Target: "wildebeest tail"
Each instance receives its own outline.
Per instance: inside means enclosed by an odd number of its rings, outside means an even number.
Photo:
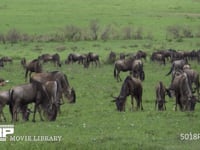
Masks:
[[[167,76],[171,74],[173,70],[173,65],[170,69],[170,71],[165,75]]]
[[[117,75],[116,70],[116,65],[114,68],[114,78],[116,78],[116,73]]]
[[[9,109],[10,113],[12,118],[13,118],[13,104],[14,106],[13,95],[14,91],[15,90],[11,89],[9,91],[9,103],[8,101]]]

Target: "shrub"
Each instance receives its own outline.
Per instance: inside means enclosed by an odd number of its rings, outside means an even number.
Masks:
[[[21,38],[20,40],[21,36],[20,32],[15,29],[10,29],[12,30],[9,30],[6,36],[6,40],[13,44],[16,43],[21,40]]]
[[[64,31],[65,38],[67,38],[67,40],[72,41],[82,40],[81,39],[81,29],[73,25],[69,25],[71,26],[67,26]]]
[[[102,33],[101,34],[101,38],[103,41],[107,41],[109,38],[110,30],[111,32],[111,27],[110,26],[106,26]]]
[[[123,39],[128,40],[128,39],[132,39],[132,31],[133,29],[132,28],[128,26],[129,27],[126,27],[122,29],[123,31],[122,30],[123,34],[122,32],[123,36]]]
[[[97,20],[92,20],[90,23],[90,28],[89,26],[92,36],[91,34],[92,40],[97,40],[98,38],[98,36],[99,24]]]
[[[144,28],[140,27],[135,31],[134,35],[134,39],[139,40],[143,39],[143,29]]]

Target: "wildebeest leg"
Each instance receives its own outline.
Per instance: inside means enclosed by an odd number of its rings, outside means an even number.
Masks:
[[[1,112],[0,113],[1,113],[4,120],[6,123],[6,118],[2,109]]]
[[[35,122],[35,117],[36,111],[38,107],[38,105],[35,101],[34,111],[33,118],[32,122]]]
[[[120,71],[118,70],[117,75],[117,79],[118,83],[120,81],[122,81],[122,80],[120,76]]]
[[[132,94],[131,96],[131,103],[132,107],[131,109],[133,112],[134,108],[134,100]]]
[[[158,103],[156,99],[155,102],[155,111],[157,107],[157,103]]]
[[[26,70],[25,77],[25,81],[27,81],[27,78],[29,70],[27,68]]]
[[[38,107],[38,111],[40,116],[40,120],[43,121],[44,121],[43,117],[42,116],[42,112],[41,107]]]

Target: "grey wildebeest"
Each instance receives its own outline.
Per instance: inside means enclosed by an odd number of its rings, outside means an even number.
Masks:
[[[142,82],[145,78],[145,74],[143,68],[143,62],[139,59],[137,59],[133,61],[132,68],[132,73],[133,77],[139,78]]]
[[[52,55],[50,54],[42,54],[42,55],[38,57],[38,59],[43,61],[43,63],[49,62],[53,62],[55,66],[57,66],[61,67],[60,55],[57,53],[53,54]]]
[[[70,53],[65,61],[65,64],[71,64],[69,63],[73,64],[74,62],[78,62],[78,64],[83,64],[84,62],[85,61],[86,61],[87,56],[84,54]]]
[[[192,91],[190,87],[187,74],[184,72],[175,74],[175,76],[171,84],[169,89],[174,91],[175,92],[176,102],[175,110],[177,110],[177,105],[179,105],[181,111],[192,111],[194,110],[197,99],[196,98],[192,93]]]
[[[3,117],[4,121],[6,121],[6,118],[4,114],[3,109],[5,106],[6,105],[10,104],[9,103],[9,91],[1,91],[0,94],[0,120],[1,122]]]
[[[169,97],[171,97],[171,93],[170,95],[169,91],[164,85],[162,81],[158,81],[160,82],[157,84],[155,89],[156,93],[155,108],[156,110],[156,106],[160,112],[161,111],[166,110],[166,106],[165,104],[166,102],[165,97],[166,93]]]
[[[142,111],[143,110],[142,101],[142,95],[143,89],[142,84],[140,80],[131,76],[127,76],[122,85],[120,93],[118,97],[115,97],[115,100],[112,101],[116,103],[117,110],[120,111],[125,111],[125,103],[128,96],[131,95],[131,99],[132,109],[133,111],[134,103],[134,97],[137,103],[137,109],[139,109],[139,107]]]
[[[200,86],[199,77],[199,73],[195,70],[189,68],[186,68],[182,70],[187,74],[190,86],[194,92],[196,91],[198,96],[198,100],[199,98],[199,90]],[[195,85],[194,90],[193,89],[193,83]]]
[[[67,77],[65,74],[59,71],[54,71],[52,72],[47,72],[41,73],[37,73],[31,76],[30,81],[32,83],[37,82],[35,83],[43,84],[47,82],[48,81],[57,81],[58,83],[59,90],[60,88],[62,93],[61,95],[60,93],[60,99],[62,99],[62,95],[63,93],[67,99],[68,99],[70,103],[75,103],[76,101],[76,96],[75,91],[74,89],[70,87]]]
[[[17,116],[19,109],[19,108],[23,108],[27,106],[27,105],[31,103],[35,103],[33,118],[33,120],[31,121],[35,122],[35,116],[37,108],[40,114],[40,119],[43,120],[41,114],[41,110],[39,109],[39,105],[45,111],[52,111],[52,112],[54,116],[50,117],[54,120],[56,119],[57,113],[56,107],[51,106],[53,105],[53,104],[50,98],[51,97],[47,91],[49,90],[47,86],[45,85],[38,84],[32,83],[27,83],[29,84],[25,84],[14,87],[10,89],[10,102],[9,106],[12,118],[12,121],[18,121]],[[53,108],[55,109],[52,109]]]
[[[25,69],[26,70],[25,75],[25,80],[27,80],[28,73],[29,73],[29,77],[30,77],[32,72],[34,72],[38,73],[42,72],[42,63],[41,65],[40,60],[36,59],[33,60],[28,63],[26,63],[26,59],[24,58],[21,62],[21,63]]]
[[[94,52],[89,52],[87,55],[87,66],[89,66],[91,62],[93,64],[94,61],[96,68],[98,64],[99,67],[100,65],[99,55],[92,53]]]
[[[171,71],[182,70],[183,70],[183,66],[187,64],[188,64],[188,63],[187,59],[180,59],[182,60],[177,60],[173,61],[172,65],[169,72],[165,75],[167,76],[169,75],[173,72]]]
[[[132,71],[132,66],[134,59],[132,58],[128,58],[130,59],[123,60],[119,60],[115,61],[114,68],[114,79],[115,77],[117,81],[121,81],[120,74],[119,76],[120,72],[121,71],[125,72],[128,71]]]

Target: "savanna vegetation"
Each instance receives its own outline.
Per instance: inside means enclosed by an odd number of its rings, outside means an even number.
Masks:
[[[16,142],[1,142],[0,149],[115,149],[145,149],[160,150],[195,149],[199,149],[199,140],[188,140],[182,141],[180,137],[180,133],[200,133],[199,120],[200,105],[198,103],[194,112],[186,112],[174,111],[174,98],[166,98],[167,102],[167,110],[163,112],[156,111],[154,106],[155,98],[155,86],[161,80],[167,87],[170,83],[172,77],[164,75],[169,71],[170,63],[165,66],[150,61],[150,56],[153,51],[171,48],[177,50],[199,50],[200,24],[199,26],[200,14],[199,10],[200,4],[200,0],[170,0],[166,1],[158,0],[112,0],[108,1],[104,0],[99,1],[95,0],[75,0],[71,1],[63,0],[19,0],[15,1],[7,0],[1,0],[0,7],[0,56],[8,56],[13,58],[13,63],[7,63],[4,67],[0,69],[0,77],[10,81],[6,85],[0,88],[2,91],[10,89],[11,87],[25,83],[24,76],[25,72],[20,64],[21,58],[26,57],[27,60],[31,60],[45,53],[59,53],[62,61],[62,67],[56,67],[49,63],[43,65],[45,71],[59,70],[63,72],[67,75],[71,86],[76,90],[77,96],[77,104],[69,104],[67,102],[61,106],[61,114],[59,114],[55,122],[40,121],[37,114],[37,123],[20,121],[15,123],[15,131],[14,135],[58,135],[62,136],[62,142],[26,142],[22,141]],[[115,80],[113,76],[113,65],[106,63],[108,55],[112,50],[118,54],[122,52],[127,53],[136,53],[139,49],[147,52],[147,59],[144,63],[144,68],[146,76],[143,86],[143,111],[130,111],[131,106],[130,99],[127,99],[126,108],[126,112],[118,112],[114,103],[111,102],[112,98],[111,95],[118,96],[122,83]],[[101,67],[90,66],[87,70],[78,64],[64,64],[64,60],[67,58],[68,54],[73,52],[80,53],[94,52],[100,55]],[[10,115],[7,105],[4,109],[8,122],[1,122],[0,124],[10,124]],[[191,61],[192,68],[198,71],[200,70],[199,64],[195,61]],[[121,73],[122,79],[125,79],[128,73]],[[32,104],[29,108],[33,109]]]

